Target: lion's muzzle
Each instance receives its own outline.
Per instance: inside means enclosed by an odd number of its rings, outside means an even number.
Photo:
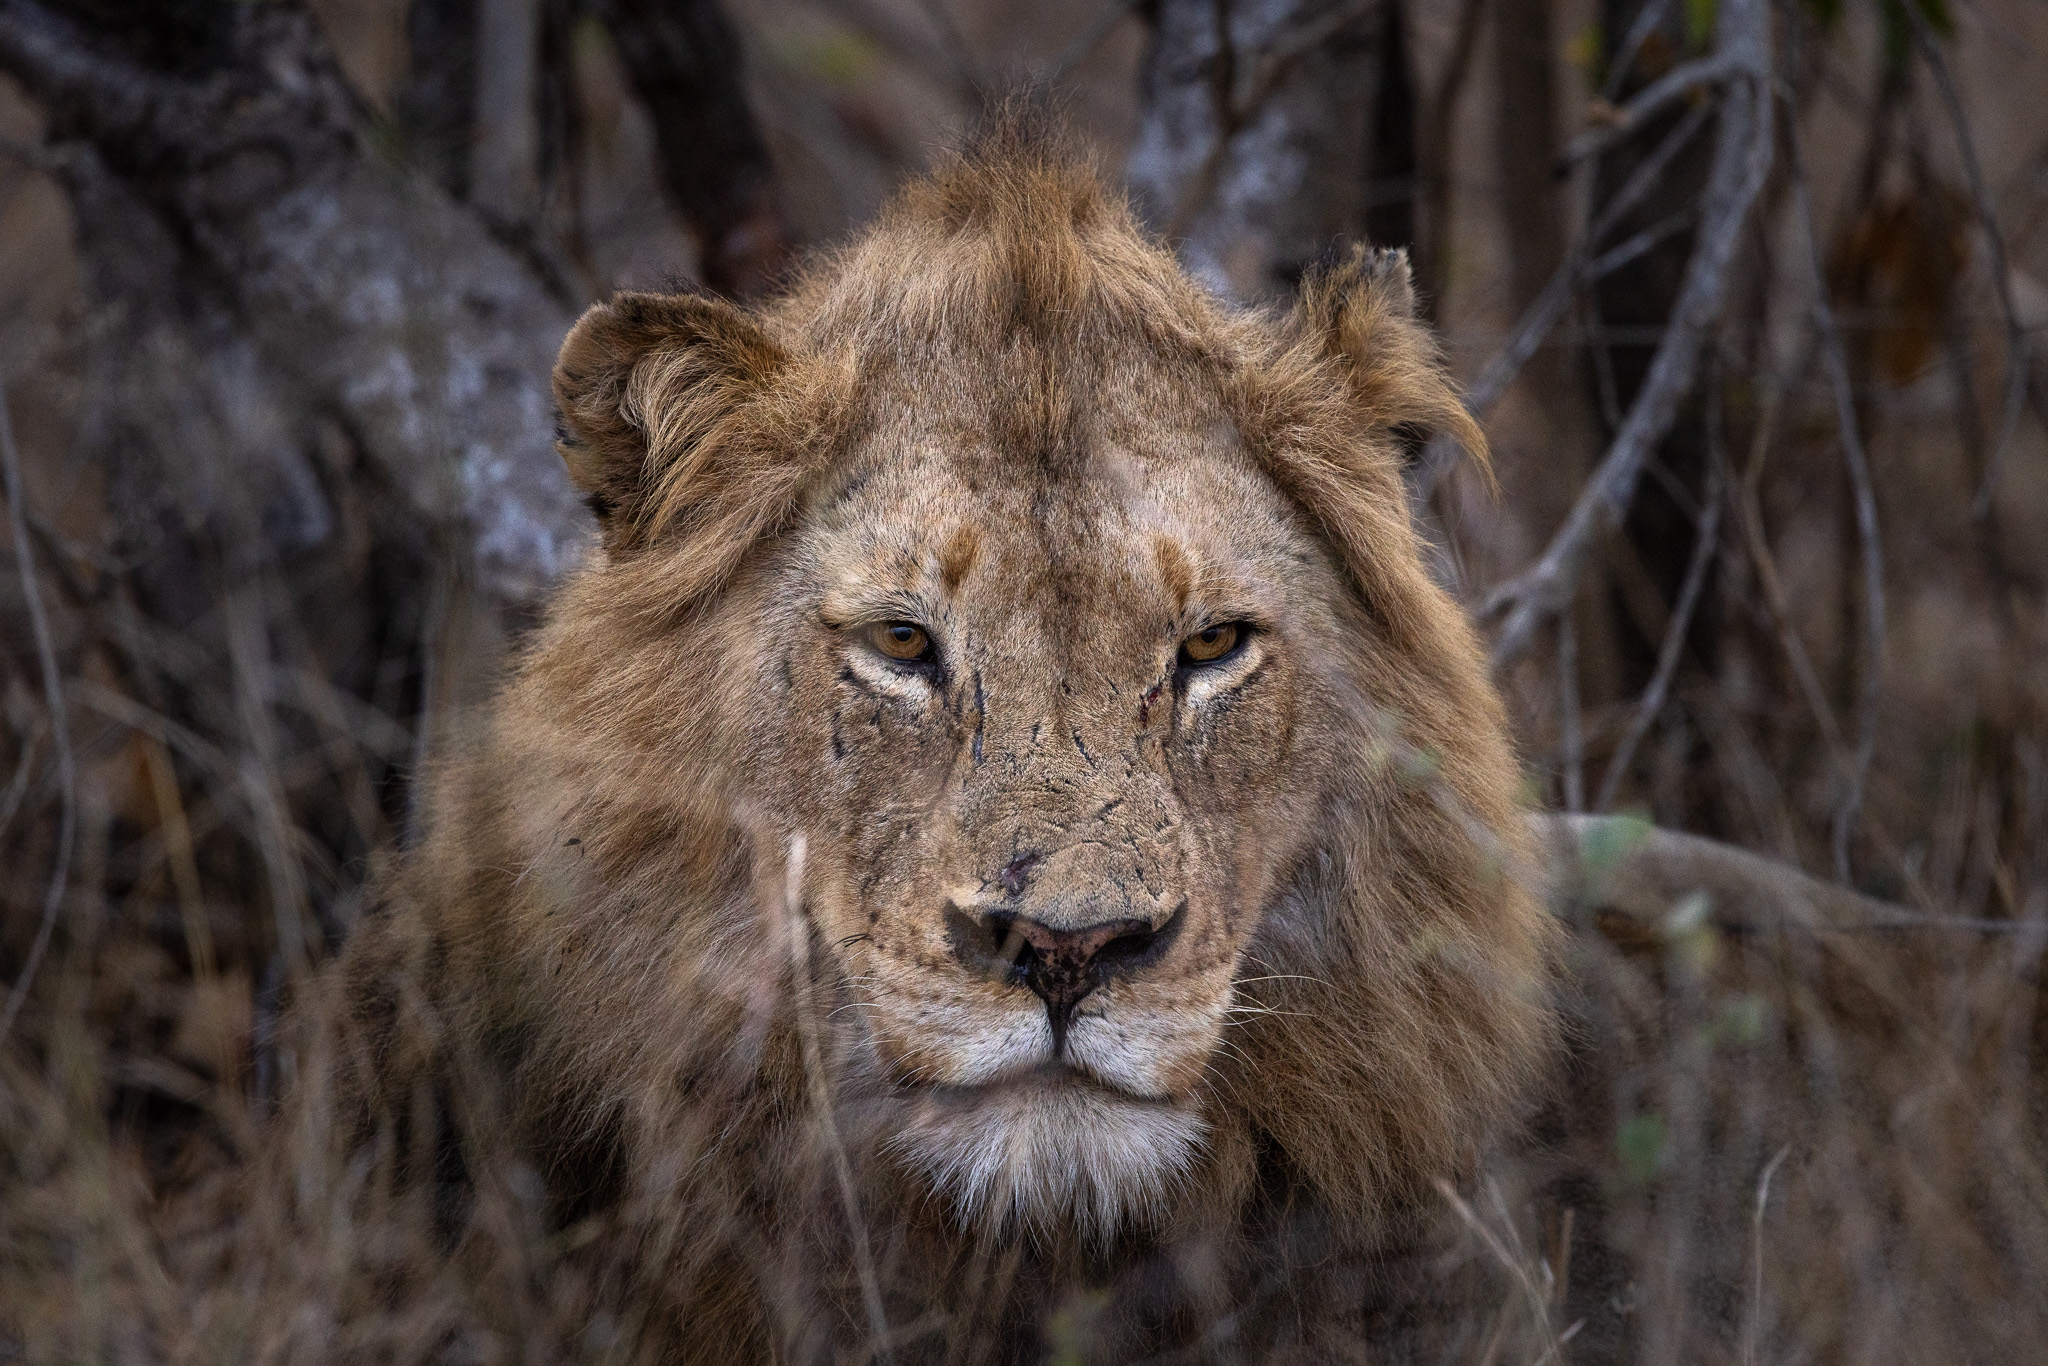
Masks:
[[[946,909],[947,938],[956,958],[971,971],[1027,987],[1046,1004],[1055,1058],[1064,1053],[1066,1034],[1076,1006],[1105,981],[1137,976],[1166,957],[1186,915],[1184,901],[1163,924],[1156,927],[1146,920],[1118,918],[1078,927],[1062,927],[1000,909],[973,915],[949,903]]]

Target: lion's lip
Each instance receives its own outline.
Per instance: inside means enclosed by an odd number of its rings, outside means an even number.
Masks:
[[[1118,1084],[1062,1059],[1049,1059],[1032,1065],[1007,1071],[983,1081],[970,1084],[947,1083],[906,1079],[897,1083],[898,1094],[913,1094],[945,1102],[971,1103],[991,1095],[1024,1090],[1048,1090],[1071,1086],[1082,1087],[1131,1102],[1171,1106],[1177,1103],[1175,1097],[1161,1093],[1149,1093]]]

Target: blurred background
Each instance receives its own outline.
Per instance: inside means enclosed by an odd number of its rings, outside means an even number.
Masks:
[[[1002,91],[1042,91],[1197,276],[1243,306],[1284,306],[1304,268],[1345,238],[1409,248],[1424,308],[1491,439],[1493,473],[1416,433],[1409,482],[1443,578],[1481,619],[1518,726],[1532,801],[1567,811],[1622,812],[1754,850],[1903,909],[1884,929],[1819,930],[1780,908],[1685,901],[1647,918],[1572,897],[1575,1038],[1559,1091],[1465,1209],[1476,1276],[1467,1360],[2048,1361],[2048,1008],[2040,994],[2048,899],[2048,4],[2019,0],[0,0],[0,455],[6,494],[0,625],[0,1361],[217,1360],[240,1172],[281,1082],[275,1024],[292,985],[345,935],[376,855],[419,829],[410,778],[477,700],[589,530],[552,451],[548,367],[575,313],[615,288],[699,287],[754,298],[864,223]],[[377,1339],[388,1359],[581,1359],[543,1311],[501,1340],[504,1304],[435,1282],[442,1317]]]

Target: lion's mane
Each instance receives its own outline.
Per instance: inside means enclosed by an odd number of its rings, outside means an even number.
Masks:
[[[1458,1176],[1517,1109],[1551,1038],[1549,919],[1524,886],[1517,766],[1473,631],[1426,571],[1399,474],[1403,433],[1433,426],[1484,446],[1444,377],[1398,254],[1356,251],[1312,271],[1288,316],[1229,308],[1192,283],[1082,161],[1012,132],[993,136],[901,194],[873,228],[756,313],[695,295],[627,295],[595,308],[565,343],[557,376],[564,456],[604,524],[604,545],[563,587],[496,704],[433,773],[428,833],[398,863],[332,979],[348,1044],[333,1051],[350,1114],[402,1116],[430,1092],[478,1135],[509,1146],[542,1175],[556,1222],[586,1229],[584,1252],[655,1358],[683,1361],[822,1360],[887,1329],[896,1358],[1030,1359],[1081,1321],[1101,1359],[1205,1340],[1230,1357],[1368,1338],[1430,1182]],[[1161,1119],[1157,1142],[1186,1154],[1145,1190],[1097,1182],[1043,1219],[978,1218],[975,1207],[1013,1198],[997,1160],[968,1146],[927,1160],[892,1114],[896,1090],[797,891],[805,874],[787,814],[809,803],[859,802],[807,754],[780,751],[772,711],[801,704],[807,679],[771,679],[757,642],[797,607],[770,597],[778,548],[801,529],[846,450],[876,432],[875,393],[931,355],[930,404],[981,403],[1020,452],[1058,447],[1076,417],[1061,388],[1066,367],[1111,375],[1141,359],[1213,407],[1337,567],[1346,703],[1316,721],[1346,756],[1310,809],[1308,851],[1283,867],[1237,967],[1233,1010],[1188,1115]],[[1052,1143],[1032,1161],[1116,1167],[1118,1133],[1079,1154]],[[1051,457],[1021,464],[1018,480],[1058,477]]]

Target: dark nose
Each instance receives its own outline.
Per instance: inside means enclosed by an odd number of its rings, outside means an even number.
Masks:
[[[1066,1030],[1077,1004],[1104,982],[1141,972],[1164,956],[1180,929],[1185,905],[1157,928],[1143,920],[1121,919],[1078,928],[1055,927],[1011,912],[993,911],[974,916],[949,905],[946,913],[949,940],[956,956],[969,968],[1030,989],[1045,1002],[1053,1032],[1055,1054],[1062,1052]]]

